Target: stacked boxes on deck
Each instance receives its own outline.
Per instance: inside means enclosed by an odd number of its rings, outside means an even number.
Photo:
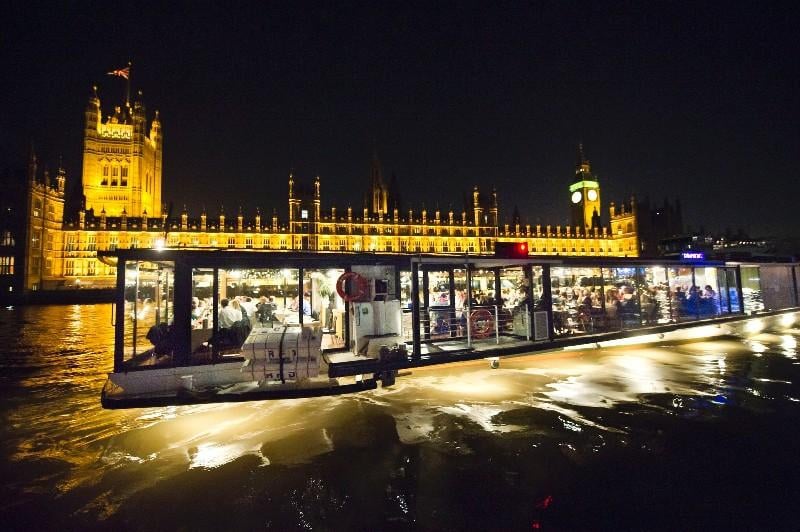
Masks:
[[[251,372],[253,380],[296,380],[314,377],[319,375],[322,337],[321,331],[311,327],[288,326],[277,328],[254,328],[242,346],[242,354],[246,360],[241,372]]]

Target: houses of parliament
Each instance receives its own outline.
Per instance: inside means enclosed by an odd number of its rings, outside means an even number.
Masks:
[[[81,179],[83,203],[77,213],[65,215],[66,172],[60,167],[53,174],[43,170],[32,152],[23,186],[19,187],[21,203],[8,198],[0,216],[0,289],[4,294],[114,287],[116,269],[97,260],[96,251],[120,248],[176,247],[187,248],[226,248],[298,252],[363,252],[405,254],[493,255],[496,242],[526,242],[530,255],[595,256],[639,256],[635,199],[609,204],[605,222],[600,184],[580,146],[573,178],[566,177],[562,201],[571,214],[572,226],[521,224],[518,216],[503,224],[496,190],[472,189],[469,205],[460,212],[422,209],[398,210],[394,189],[386,184],[378,158],[374,155],[365,182],[366,200],[362,210],[323,204],[324,181],[320,176],[303,180],[289,172],[287,210],[281,217],[276,210],[266,216],[259,211],[248,217],[242,211],[190,214],[184,207],[181,212],[168,213],[162,201],[163,134],[158,110],[149,119],[139,93],[134,102],[115,107],[105,118],[96,87],[91,93],[86,106]]]

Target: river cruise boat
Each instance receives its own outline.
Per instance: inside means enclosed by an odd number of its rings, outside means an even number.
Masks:
[[[706,261],[695,255],[681,261],[611,258],[545,257],[502,258],[498,257],[315,253],[246,250],[130,249],[98,253],[101,260],[117,267],[114,365],[100,397],[106,409],[304,397],[357,392],[392,385],[400,373],[417,367],[483,358],[496,367],[502,357],[534,352],[641,342],[683,341],[773,326],[790,327],[798,310],[798,265],[794,263],[738,263]]]

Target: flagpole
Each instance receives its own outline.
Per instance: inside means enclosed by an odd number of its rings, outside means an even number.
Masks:
[[[131,66],[131,61],[129,61],[128,64],[128,75],[126,79],[126,105],[129,109],[130,107],[130,88]]]

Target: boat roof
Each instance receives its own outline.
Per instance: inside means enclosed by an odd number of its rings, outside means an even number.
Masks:
[[[174,261],[200,265],[221,267],[235,265],[255,267],[268,267],[272,265],[285,265],[319,267],[353,264],[393,265],[401,267],[410,267],[413,262],[427,268],[438,265],[469,265],[484,268],[545,264],[553,266],[591,267],[680,266],[735,266],[780,264],[785,265],[796,265],[797,261],[765,260],[730,261],[708,260],[682,260],[674,258],[663,258],[575,256],[532,255],[522,259],[464,254],[405,254],[386,252],[336,252],[240,249],[217,248],[213,249],[185,248],[130,248],[100,251],[96,254],[100,260],[113,266],[118,261],[149,261],[153,262]]]

